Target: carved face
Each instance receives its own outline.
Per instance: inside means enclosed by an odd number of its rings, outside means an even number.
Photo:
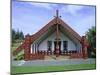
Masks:
[[[56,49],[59,49],[59,45],[58,46],[57,44]]]

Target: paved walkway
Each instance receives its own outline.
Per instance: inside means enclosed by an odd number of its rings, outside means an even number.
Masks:
[[[90,59],[73,59],[59,60],[39,60],[27,61],[21,60],[23,61],[12,61],[12,66],[55,66],[68,65],[82,64],[95,64],[96,62],[96,60],[91,58],[92,59],[88,58]]]

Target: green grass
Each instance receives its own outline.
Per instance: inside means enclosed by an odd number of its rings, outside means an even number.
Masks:
[[[24,67],[26,66],[20,67],[13,67],[11,68],[11,72],[12,74],[25,73],[30,73],[43,72],[48,72],[61,71],[67,71],[78,70],[82,70],[95,69],[96,67],[96,65],[94,64],[82,64],[80,65],[70,65],[56,66],[36,66]]]

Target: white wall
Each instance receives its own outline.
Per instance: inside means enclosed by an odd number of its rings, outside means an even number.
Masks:
[[[80,48],[80,42],[79,44],[78,42],[76,46],[75,43],[67,37],[62,33],[60,33],[61,38],[60,36],[61,39],[61,50],[63,50],[63,42],[62,41],[68,41],[68,50],[77,50],[75,49],[80,50],[81,46]],[[41,43],[40,42],[39,49],[40,50],[45,50],[46,52],[47,48],[47,41],[50,41],[48,40],[52,41],[52,50],[54,50],[54,43],[56,36],[55,32],[51,35]]]

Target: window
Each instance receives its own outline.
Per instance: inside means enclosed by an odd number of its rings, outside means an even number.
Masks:
[[[52,48],[52,41],[48,41],[48,45],[47,43],[48,47],[48,50],[51,50]]]
[[[68,41],[63,41],[63,50],[66,51],[68,50]]]

